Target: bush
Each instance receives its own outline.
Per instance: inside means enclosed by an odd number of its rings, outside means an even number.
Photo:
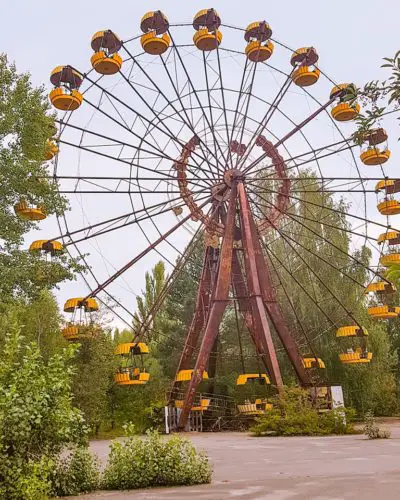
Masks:
[[[55,466],[51,477],[52,493],[55,496],[61,496],[76,495],[93,491],[98,488],[100,482],[99,459],[91,454],[88,448],[84,447],[78,447],[71,452],[67,457],[59,459]]]
[[[273,408],[264,415],[256,419],[256,423],[250,430],[255,436],[276,435],[285,436],[343,434],[351,432],[352,427],[349,423],[354,412],[347,409],[334,410],[321,413],[313,405],[306,390],[294,388],[296,389],[287,389],[280,395],[275,398],[273,402]]]
[[[80,443],[85,439],[86,429],[81,412],[72,406],[70,361],[74,353],[74,348],[70,347],[58,355],[50,356],[46,363],[36,343],[26,344],[20,334],[20,328],[14,316],[0,316],[0,326],[5,335],[4,344],[0,358],[0,497],[10,499],[38,499],[47,497],[51,486],[49,477],[55,461],[61,451],[71,443]]]
[[[186,439],[176,436],[168,440],[163,440],[156,431],[149,431],[146,438],[131,436],[124,442],[115,442],[111,444],[111,450],[104,473],[102,488],[111,490],[116,489],[120,490],[159,486],[188,485],[207,483],[211,481],[212,469],[205,454],[197,452],[191,442]]]
[[[391,433],[389,429],[381,429],[376,423],[373,413],[370,411],[368,411],[365,416],[364,421],[364,426],[363,431],[366,436],[370,439],[387,439],[391,437]]]
[[[51,492],[51,472],[53,465],[53,461],[45,457],[35,460],[28,460],[17,457],[10,459],[2,455],[0,463],[0,477],[2,478],[0,482],[0,498],[10,500],[35,500],[48,498]]]

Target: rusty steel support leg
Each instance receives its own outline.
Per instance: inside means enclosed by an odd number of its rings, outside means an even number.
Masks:
[[[190,382],[185,397],[182,411],[179,422],[179,429],[184,429],[191,409],[197,388],[202,379],[203,373],[208,362],[213,345],[218,333],[223,314],[229,301],[229,292],[231,280],[233,243],[235,220],[237,197],[237,190],[236,183],[233,183],[231,189],[228,212],[225,227],[225,232],[221,249],[220,260],[214,297],[211,305],[210,312],[200,349]]]
[[[265,350],[253,321],[253,314],[248,294],[247,287],[237,254],[238,253],[234,249],[232,269],[232,280],[234,292],[239,304],[239,312],[241,313],[247,329],[256,348],[257,352],[261,359],[268,373],[269,373],[268,353]]]
[[[181,370],[190,368],[188,364],[197,345],[199,336],[205,324],[209,312],[210,300],[213,284],[213,275],[214,255],[215,249],[208,246],[204,254],[202,271],[198,288],[194,315],[186,336],[184,346],[177,369],[176,374]],[[177,387],[176,377],[169,397],[170,402],[175,399]]]
[[[240,209],[241,224],[245,263],[250,300],[253,312],[254,324],[257,330],[257,334],[267,354],[266,359],[269,374],[273,383],[279,391],[282,390],[283,384],[282,378],[270,329],[268,322],[260,287],[257,265],[256,266],[253,231],[252,218],[246,192],[243,183],[239,181],[238,188],[238,194]]]
[[[313,385],[311,378],[304,366],[302,357],[297,345],[290,331],[287,326],[281,309],[277,301],[266,259],[263,253],[256,227],[252,219],[254,248],[256,263],[258,271],[262,297],[269,317],[284,347],[288,357],[302,385],[307,386]]]

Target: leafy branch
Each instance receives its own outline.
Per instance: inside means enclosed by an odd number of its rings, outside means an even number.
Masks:
[[[353,136],[354,141],[360,145],[364,142],[366,137],[378,124],[379,127],[382,116],[392,112],[397,112],[400,108],[400,50],[391,58],[382,58],[386,62],[380,66],[391,70],[391,74],[387,79],[382,81],[376,80],[366,83],[363,88],[358,89],[356,97],[360,102],[364,111],[356,117],[357,129]]]

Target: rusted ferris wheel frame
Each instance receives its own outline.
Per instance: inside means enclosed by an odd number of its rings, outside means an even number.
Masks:
[[[153,241],[141,252],[103,282],[92,288],[86,298],[95,297],[124,273],[151,251],[158,251],[158,246],[192,219],[200,222],[200,228],[212,236],[223,239],[224,257],[218,258],[216,249],[206,250],[196,311],[180,364],[188,368],[188,359],[196,353],[196,344],[203,328],[207,329],[206,350],[200,349],[198,355],[209,359],[213,344],[210,340],[217,335],[215,313],[210,317],[213,304],[220,311],[224,302],[230,300],[226,293],[227,280],[237,299],[240,311],[262,361],[276,386],[281,387],[279,367],[274,360],[274,348],[271,343],[267,316],[280,336],[300,380],[305,386],[310,383],[299,353],[291,344],[290,333],[285,334],[285,321],[277,308],[270,270],[261,253],[270,254],[270,249],[263,248],[265,243],[262,239],[269,229],[273,228],[289,246],[300,244],[292,241],[280,226],[281,218],[286,215],[297,224],[302,224],[298,217],[287,212],[300,201],[293,193],[296,189],[291,170],[314,161],[318,164],[319,159],[348,150],[352,153],[353,145],[342,135],[343,140],[320,148],[311,148],[309,152],[287,158],[278,151],[279,147],[327,108],[333,101],[332,97],[282,138],[275,141],[268,141],[262,133],[271,133],[266,127],[289,89],[294,69],[286,77],[282,86],[247,144],[243,144],[243,133],[248,115],[244,112],[244,122],[239,126],[239,102],[243,96],[248,111],[257,64],[254,63],[247,104],[243,83],[248,61],[245,66],[232,129],[228,128],[220,55],[224,49],[216,46],[216,67],[219,74],[228,148],[224,152],[220,145],[209,99],[209,116],[203,108],[168,23],[158,14],[157,28],[160,33],[168,33],[172,42],[171,50],[186,73],[188,89],[199,104],[214,141],[215,154],[206,139],[197,134],[168,67],[168,57],[159,56],[163,67],[177,97],[167,104],[192,133],[192,139],[183,141],[156,114],[124,73],[120,72],[123,80],[141,101],[150,114],[150,118],[117,97],[89,73],[83,75],[91,87],[99,90],[108,99],[134,113],[146,124],[146,131],[154,130],[168,138],[180,151],[178,158],[168,155],[159,143],[152,144],[147,137],[140,139],[139,147],[88,129],[82,131],[123,147],[136,148],[133,158],[128,160],[67,141],[61,136],[59,143],[137,168],[136,181],[132,175],[125,179],[130,188],[125,191],[119,190],[60,189],[60,193],[81,193],[134,194],[131,185],[137,185],[137,192],[143,198],[144,191],[139,182],[146,177],[138,173],[151,170],[140,162],[140,154],[145,152],[162,161],[170,161],[174,174],[157,171],[160,182],[175,182],[178,187],[176,191],[168,191],[173,197],[164,202],[143,205],[141,210],[132,208],[132,212],[62,234],[65,246],[76,247],[81,242],[136,223],[141,229],[141,221],[151,221],[156,227],[156,217],[173,209],[172,203],[178,208],[187,207],[190,213],[167,231],[159,231],[159,237]],[[240,214],[241,238],[245,255],[244,261],[238,258],[238,250],[230,240],[237,241],[237,230],[222,209],[229,202],[234,203]],[[266,199],[253,187],[265,174],[259,166],[265,159],[269,170],[264,179],[278,182],[279,186],[267,192],[276,199]],[[155,91],[165,98],[162,88],[147,73],[146,69],[128,47],[128,41],[118,45],[149,80]],[[191,407],[192,395],[204,362],[198,359],[189,390],[186,395],[181,425]],[[102,115],[135,136],[135,131],[122,124],[84,94],[83,102]],[[310,48],[294,58],[301,65],[315,63],[315,50]],[[76,176],[76,180],[94,184],[113,180],[112,176]],[[160,299],[143,323],[140,335],[146,333],[162,301]],[[349,218],[386,227],[372,220],[349,213]],[[356,318],[338,298],[334,297],[346,314],[357,324]],[[263,153],[245,165],[255,147],[262,148]],[[259,204],[263,206],[262,214],[253,215],[255,203],[253,196],[257,196]],[[61,127],[79,129],[68,118],[60,121]],[[321,177],[323,192],[348,192],[336,189],[326,190],[327,178]],[[217,18],[210,9],[204,19],[214,25]],[[360,176],[360,193],[366,193],[364,182],[370,178]],[[204,210],[207,204],[216,205],[216,212]],[[203,62],[207,78],[208,61],[203,53]],[[235,126],[241,127],[241,134],[234,139]],[[263,41],[268,31],[266,25],[262,23]],[[209,169],[208,173],[202,163],[205,158]],[[185,251],[180,266],[188,258]],[[377,275],[377,271],[364,266],[371,273]],[[334,145],[340,146],[336,151],[329,150]],[[231,272],[240,278],[228,278]],[[55,179],[68,179],[55,174]],[[207,80],[208,95],[212,91]],[[167,190],[159,190],[158,194],[165,194]],[[160,294],[165,297],[168,287]],[[211,317],[213,325],[207,325]]]

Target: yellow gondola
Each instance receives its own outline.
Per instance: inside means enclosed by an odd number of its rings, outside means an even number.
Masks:
[[[398,317],[400,313],[400,307],[385,305],[377,305],[379,306],[374,306],[368,307],[368,311],[367,309],[368,314],[371,318],[380,319],[392,319]]]
[[[379,165],[385,163],[390,157],[391,153],[387,146],[387,142],[388,136],[385,130],[381,128],[377,128],[367,132],[364,135],[363,141],[366,145],[362,147],[360,158],[363,163],[367,165]]]
[[[167,32],[169,28],[169,23],[167,17],[160,11],[152,11],[146,13],[142,18],[140,27],[144,34],[142,35],[140,40],[143,50],[149,54],[154,55],[161,55],[168,49],[171,43],[171,40]]]
[[[388,231],[385,233],[380,234],[377,240],[378,245],[380,245],[384,243],[384,242],[388,242],[388,244],[392,246],[395,245],[399,245],[400,243],[400,233],[397,231],[392,230],[394,231]]]
[[[357,115],[358,115],[360,111],[360,107],[358,103],[353,106],[346,102],[335,105],[332,109],[331,112],[333,118],[338,121],[349,121],[354,120]]]
[[[214,33],[210,32],[207,28],[202,28],[195,33],[193,37],[193,41],[197,48],[202,51],[211,51],[217,48],[220,44],[222,40],[222,34],[219,30]]]
[[[90,314],[98,310],[99,308],[98,304],[95,298],[71,298],[66,301],[63,308],[64,312],[71,313],[71,318],[66,327],[62,330],[62,334],[66,340],[71,341],[93,338],[97,335],[98,330],[92,321]]]
[[[221,44],[222,38],[222,32],[218,29],[222,23],[219,14],[213,9],[203,9],[194,16],[193,26],[196,31],[193,37],[193,41],[197,48],[202,51],[210,51],[216,49]]]
[[[69,325],[63,328],[61,332],[64,338],[69,341],[74,341],[79,339],[79,330],[78,325],[70,324]]]
[[[112,75],[116,73],[121,69],[123,61],[120,55],[118,54],[107,55],[107,52],[101,51],[93,54],[91,58],[91,63],[96,72],[103,75]]]
[[[60,110],[67,111],[73,111],[79,108],[83,100],[83,96],[78,90],[82,82],[83,77],[80,73],[68,66],[58,66],[51,72],[50,81],[56,87],[50,92],[49,97],[51,102],[54,107]]]
[[[375,146],[374,147],[370,147],[366,150],[361,153],[360,158],[364,164],[369,166],[374,165],[379,165],[385,163],[389,160],[391,153],[389,150],[384,150]]]
[[[103,31],[99,31],[94,34],[91,41],[91,46],[94,51],[94,53],[91,58],[91,63],[96,72],[103,75],[112,75],[116,73],[121,69],[123,61],[121,57],[118,53],[122,45],[122,43],[118,36],[110,30],[105,30]]]
[[[144,342],[132,342],[128,343],[119,344],[115,349],[114,353],[122,359],[122,364],[114,377],[114,381],[119,385],[145,385],[150,379],[150,374],[144,369],[143,354],[149,354],[149,348]],[[139,358],[141,367],[137,366],[138,362],[135,360]]]
[[[115,383],[122,386],[133,385],[146,385],[150,378],[150,374],[146,372],[141,372],[137,369],[131,372],[127,371],[128,372],[119,372],[115,373],[114,378]]]
[[[199,412],[203,412],[208,410],[210,406],[211,400],[205,398],[201,398],[198,402],[198,404],[193,404],[195,405],[191,407],[191,411]],[[182,400],[176,400],[175,399],[174,404],[176,408],[183,408],[184,401]]]
[[[91,339],[96,336],[97,330],[94,326],[90,324],[88,325],[71,322],[67,324],[67,326],[63,328],[61,332],[66,341],[75,341],[85,339]]]
[[[153,31],[142,35],[141,39],[141,43],[143,50],[149,54],[154,55],[160,55],[164,53],[168,48],[171,42],[169,35],[165,33],[161,37],[157,37],[155,31]]]
[[[320,75],[320,71],[318,68],[312,69],[307,66],[302,66],[293,71],[292,78],[293,81],[297,86],[304,87],[310,86],[314,84],[318,81]]]
[[[359,345],[354,351],[353,347],[349,347],[346,352],[339,353],[339,358],[342,363],[347,364],[365,363],[370,361],[372,358],[372,353],[368,352],[367,347],[367,343],[368,331],[364,328],[357,325],[352,325],[350,326],[345,326],[338,329],[336,333],[336,337],[344,339],[349,338],[360,338],[357,342]]]
[[[400,253],[388,253],[390,254],[383,255],[380,259],[380,264],[385,267],[388,267],[394,264],[400,264]]]
[[[374,293],[380,295],[386,295],[394,293],[396,291],[396,287],[391,283],[386,281],[376,281],[372,283],[371,283],[367,286],[365,290],[365,294]]]
[[[82,309],[86,312],[93,312],[98,311],[99,307],[96,299],[90,297],[86,299],[82,298],[72,298],[67,300],[64,305],[64,312],[74,312],[78,309]]]
[[[376,184],[375,189],[376,194],[377,192],[378,202],[377,207],[379,212],[383,215],[387,216],[400,214],[400,201],[397,200],[394,195],[400,192],[400,181],[391,179],[383,179]]]
[[[130,354],[134,355],[149,354],[149,349],[147,345],[145,343],[141,342],[137,342],[133,343],[127,343],[119,344],[115,349],[114,354],[117,355],[121,355]]]
[[[346,95],[346,91],[352,84],[339,84],[332,89],[330,95],[330,99],[338,99],[339,103],[333,105],[331,110],[331,114],[334,119],[338,121],[347,121],[354,120],[360,111],[360,107],[358,103],[350,104],[344,100]]]
[[[318,55],[316,51],[313,47],[303,47],[296,50],[291,57],[291,64],[295,69],[292,74],[292,80],[297,86],[304,87],[310,86],[316,83],[320,76],[320,70],[315,65],[318,60]]]
[[[258,398],[252,403],[251,401],[247,401],[244,403],[237,405],[238,413],[246,415],[261,415],[272,409],[274,406],[265,399]]]
[[[29,248],[29,252],[34,253],[42,252],[43,253],[49,253],[53,255],[61,254],[64,250],[62,243],[57,241],[45,240],[37,240],[32,242]]]
[[[346,326],[338,328],[336,335],[337,338],[344,337],[363,337],[368,336],[368,330],[364,328],[357,325],[352,325],[350,326]]]
[[[377,205],[377,208],[380,213],[385,216],[396,215],[400,214],[400,202],[396,200],[385,200]]]
[[[253,381],[257,381],[262,384],[270,384],[270,380],[266,373],[247,373],[245,374],[241,374],[237,377],[236,384],[237,385],[244,385],[248,383],[246,382]]]
[[[343,353],[339,354],[339,358],[342,363],[346,364],[350,364],[369,363],[374,355],[370,352],[365,352],[360,349],[355,352],[351,352]]]
[[[268,23],[264,21],[250,23],[245,32],[244,38],[248,42],[245,49],[246,56],[253,62],[262,62],[268,60],[274,52],[274,45],[269,39],[272,35],[272,31]]]
[[[48,140],[46,144],[45,152],[44,157],[45,161],[49,161],[54,158],[54,157],[59,151],[59,149],[55,142]]]
[[[194,370],[192,369],[187,369],[185,370],[181,370],[176,374],[175,381],[177,382],[181,382],[190,381]],[[205,380],[209,379],[208,372],[203,370],[202,379]]]
[[[256,41],[252,41],[247,44],[245,49],[245,53],[249,60],[253,62],[263,62],[267,60],[272,56],[274,49],[274,45],[269,39],[264,45],[260,42]]]
[[[52,105],[56,108],[63,111],[73,111],[79,108],[83,101],[83,97],[81,93],[76,90],[71,90],[68,94],[63,88],[59,87],[54,89],[50,92],[49,97]]]
[[[321,358],[310,357],[308,358],[303,358],[303,364],[304,368],[308,369],[315,368],[325,369],[325,364]]]
[[[46,214],[45,210],[43,206],[29,204],[26,200],[22,200],[14,206],[14,210],[17,216],[23,220],[38,221],[46,219]]]

